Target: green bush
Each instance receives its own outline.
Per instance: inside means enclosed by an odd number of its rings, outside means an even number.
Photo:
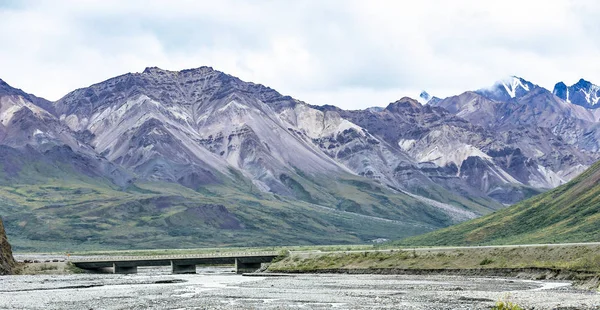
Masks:
[[[66,268],[67,271],[74,274],[78,274],[85,273],[85,270],[77,267],[72,263],[70,262],[68,262]]]
[[[272,260],[272,263],[275,263],[281,261],[286,258],[290,255],[290,251],[286,249],[282,249],[284,250],[280,250],[277,257]]]
[[[41,265],[39,269],[41,271],[45,271],[56,270],[59,268],[55,265],[48,264],[44,264],[42,265]]]
[[[494,261],[488,258],[486,258],[482,260],[479,264],[483,266],[483,265],[487,265],[493,263]]]
[[[494,307],[492,307],[492,310],[524,310],[523,308],[516,304],[508,301],[498,301]]]

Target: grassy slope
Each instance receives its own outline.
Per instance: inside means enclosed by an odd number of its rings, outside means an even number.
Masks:
[[[414,245],[457,245],[502,244],[548,243],[569,242],[589,242],[600,241],[600,161],[572,181],[555,189],[489,215],[457,225],[422,235],[398,241],[397,244]]]
[[[275,272],[305,272],[336,269],[354,269],[358,270],[381,269],[483,269],[510,268],[546,268],[585,271],[600,273],[600,246],[596,245],[580,246],[554,246],[522,247],[474,248],[446,249],[442,248],[434,249],[423,248],[415,249],[400,249],[376,251],[357,251],[322,253],[315,252],[306,254],[301,252],[293,253],[284,259],[269,266],[269,270]]]
[[[455,222],[441,211],[400,193],[393,192],[382,186],[351,175],[335,180],[322,176],[306,176],[299,173],[291,174],[290,188],[301,193],[304,201],[260,192],[247,180],[241,177],[225,183],[202,187],[195,191],[174,183],[138,182],[125,189],[118,188],[106,179],[89,177],[76,172],[66,163],[24,162],[18,173],[5,171],[0,162],[0,214],[5,218],[8,234],[17,251],[58,251],[147,248],[188,248],[208,246],[250,246],[308,244],[338,244],[363,243],[376,238],[400,238],[451,225]],[[369,218],[364,215],[394,220],[385,221]],[[225,210],[205,205],[224,205]]]

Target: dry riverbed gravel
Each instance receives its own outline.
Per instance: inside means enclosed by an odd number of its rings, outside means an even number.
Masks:
[[[600,293],[578,290],[566,282],[550,282],[515,279],[453,276],[357,275],[338,274],[262,276],[242,276],[234,274],[231,268],[198,268],[198,275],[171,275],[168,268],[140,268],[137,275],[90,274],[13,276],[0,277],[0,309],[228,309],[490,309],[496,301],[507,299],[529,309],[600,309]]]

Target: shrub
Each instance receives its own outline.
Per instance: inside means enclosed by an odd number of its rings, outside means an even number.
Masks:
[[[44,271],[57,270],[58,268],[58,267],[54,265],[44,264],[42,265],[41,265],[39,269],[40,271]]]
[[[510,295],[509,294],[505,295],[504,300],[499,300],[493,308],[492,306],[492,310],[525,310],[522,307],[510,301]]]
[[[523,308],[516,304],[508,301],[498,301],[494,307],[492,307],[492,310],[524,310]]]
[[[281,261],[289,256],[290,254],[289,250],[284,249],[284,250],[279,251],[278,256],[272,260],[272,263],[275,263]]]
[[[483,265],[487,265],[493,263],[494,261],[488,258],[486,258],[482,260],[479,264],[483,266]]]
[[[85,270],[77,267],[72,263],[70,262],[68,262],[66,266],[66,270],[71,273],[76,274],[85,273]]]

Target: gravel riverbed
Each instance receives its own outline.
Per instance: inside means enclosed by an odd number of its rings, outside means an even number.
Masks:
[[[566,282],[551,282],[516,279],[454,276],[375,275],[313,274],[269,276],[242,276],[234,274],[232,268],[198,268],[198,275],[170,275],[170,268],[139,268],[139,273],[134,275],[91,274],[14,276],[0,277],[0,309],[235,309],[489,309],[499,300],[509,300],[529,309],[600,309],[600,293],[578,290]]]

